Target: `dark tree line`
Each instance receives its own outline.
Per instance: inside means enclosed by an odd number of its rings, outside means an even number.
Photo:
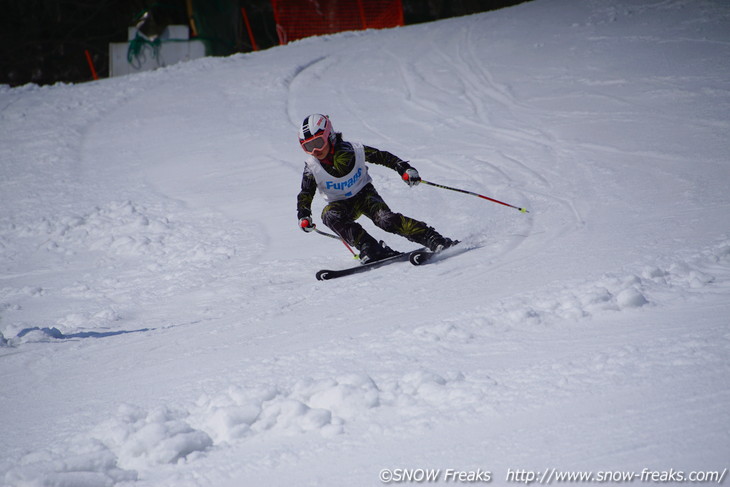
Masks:
[[[51,84],[58,82],[81,82],[93,79],[85,52],[88,51],[99,77],[109,76],[109,42],[127,42],[127,28],[134,25],[146,11],[155,12],[159,23],[188,23],[188,5],[194,6],[200,36],[210,40],[213,54],[222,55],[250,51],[252,46],[244,26],[240,8],[245,7],[258,49],[264,49],[279,44],[270,0],[0,0],[0,84],[21,85],[26,83]],[[516,4],[525,0],[403,0],[405,23],[409,24],[480,12]]]

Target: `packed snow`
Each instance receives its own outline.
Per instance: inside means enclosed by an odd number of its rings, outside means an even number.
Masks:
[[[635,474],[634,480],[677,481],[677,472],[713,483],[726,481],[730,450],[730,5],[720,0],[539,0],[499,11],[388,30],[356,32],[307,39],[257,53],[202,59],[146,73],[76,85],[0,87],[0,404],[0,483],[10,486],[364,486],[422,481],[505,484],[547,481],[564,472],[586,472],[617,484],[621,473]],[[483,194],[529,210],[527,214],[479,198],[425,185],[408,188],[392,170],[370,166],[375,185],[392,209],[425,221],[463,244],[450,255],[418,268],[402,262],[334,281],[315,281],[316,270],[355,265],[342,243],[298,230],[295,207],[305,157],[295,138],[301,119],[313,112],[327,113],[345,138],[381,148],[410,161],[425,180]],[[416,245],[362,221],[366,228],[395,249],[410,250]],[[323,206],[319,196],[313,209],[316,224]]]

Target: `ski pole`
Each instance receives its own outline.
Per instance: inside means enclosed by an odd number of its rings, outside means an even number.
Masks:
[[[440,188],[458,192],[475,196],[512,208],[516,209],[523,213],[529,213],[529,211],[524,208],[521,208],[486,196],[473,192],[461,189],[438,184],[421,179],[421,183]]]
[[[315,232],[321,235],[334,239],[341,241],[345,246],[353,255],[355,258],[359,258],[355,252],[352,248],[345,240],[340,237],[336,235],[325,232],[318,229],[315,224],[312,224],[313,227]]]

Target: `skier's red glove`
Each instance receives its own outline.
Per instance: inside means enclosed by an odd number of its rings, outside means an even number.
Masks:
[[[418,171],[414,168],[408,168],[402,175],[402,179],[411,187],[418,185],[421,181]]]
[[[311,217],[304,217],[299,220],[299,225],[300,227],[303,231],[308,233],[314,231],[315,227],[315,226],[312,221]]]

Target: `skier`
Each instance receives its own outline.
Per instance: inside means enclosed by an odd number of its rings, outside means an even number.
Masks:
[[[368,173],[366,162],[382,165],[397,171],[409,186],[417,186],[421,180],[417,170],[391,153],[357,143],[344,141],[340,132],[334,132],[332,124],[327,115],[313,114],[305,118],[299,131],[299,140],[302,148],[309,156],[305,162],[300,192],[296,201],[300,228],[306,232],[314,231],[311,215],[311,205],[316,190],[319,190],[327,204],[322,213],[322,221],[348,244],[359,249],[361,263],[373,262],[397,253],[379,242],[369,234],[355,221],[363,214],[371,219],[376,226],[388,232],[400,235],[433,251],[439,251],[454,245],[456,241],[444,237],[425,223],[392,211],[377,192]]]

